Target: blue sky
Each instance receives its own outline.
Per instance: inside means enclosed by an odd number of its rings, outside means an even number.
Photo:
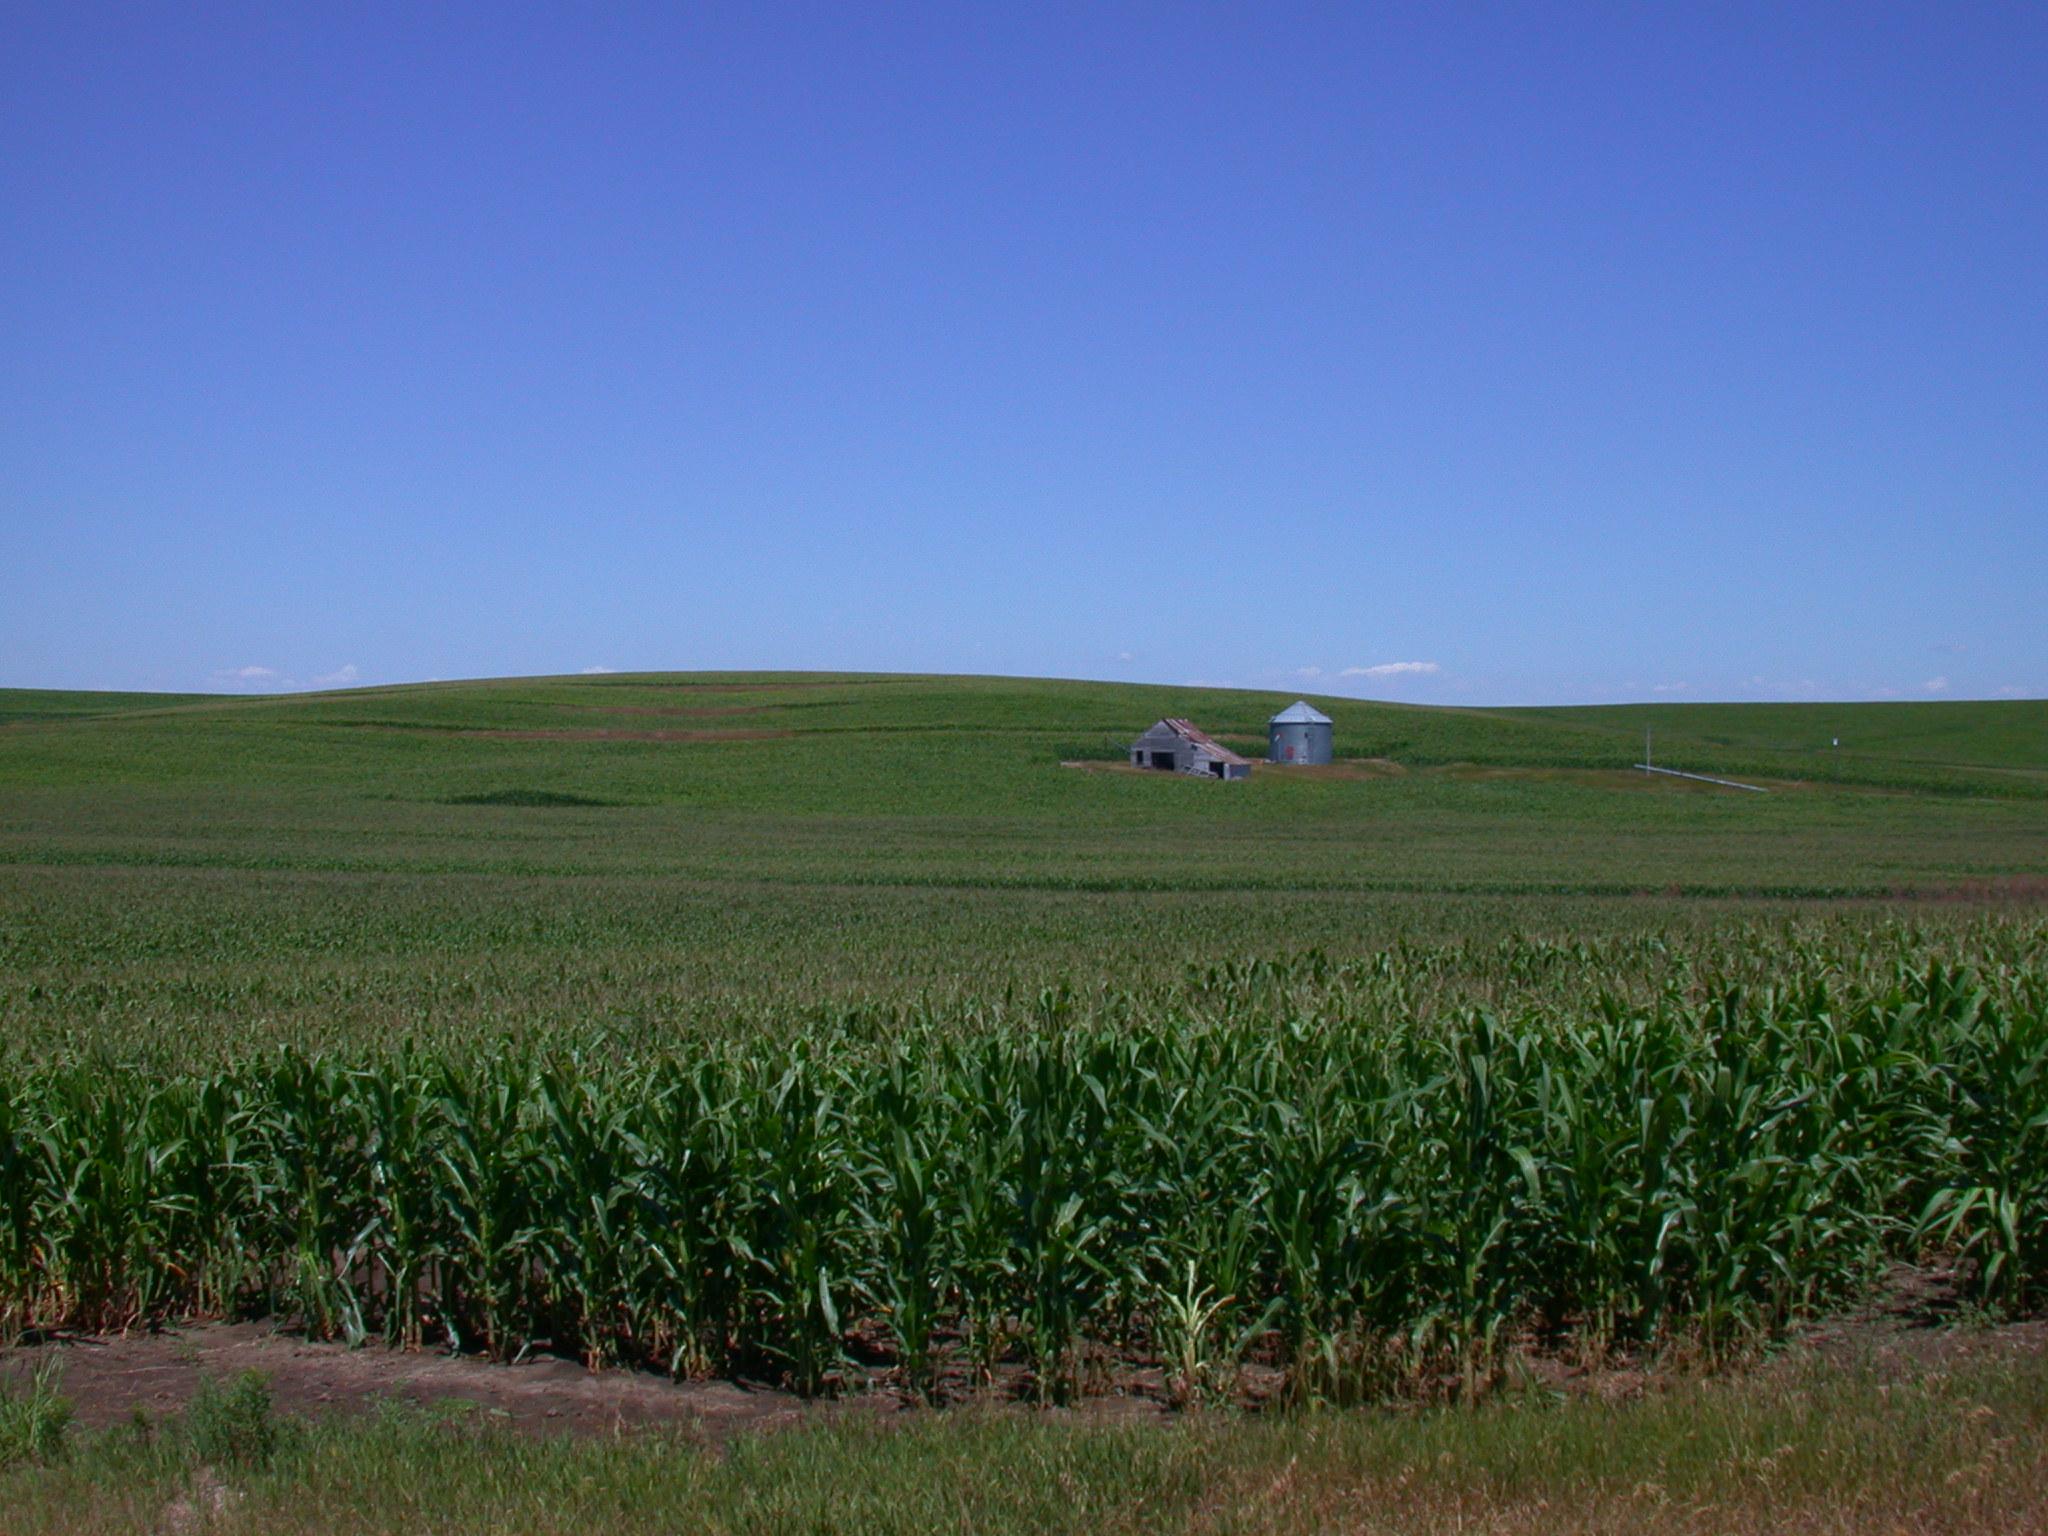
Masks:
[[[2048,695],[2048,8],[2033,5],[693,7],[15,7],[0,73],[0,685],[239,689],[616,668],[873,668],[1208,681],[1443,702]]]

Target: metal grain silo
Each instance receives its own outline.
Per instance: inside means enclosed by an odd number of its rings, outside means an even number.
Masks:
[[[1333,721],[1303,701],[1298,702],[1274,716],[1269,721],[1269,743],[1268,760],[1275,763],[1328,764],[1333,760]]]

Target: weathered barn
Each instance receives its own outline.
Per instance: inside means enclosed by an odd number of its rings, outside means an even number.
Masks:
[[[1269,740],[1268,761],[1279,763],[1310,764],[1327,764],[1333,761],[1333,721],[1303,701],[1298,702],[1273,716],[1268,724]]]
[[[1249,778],[1252,762],[1225,747],[1183,718],[1161,719],[1133,743],[1130,750],[1131,766],[1231,780]]]

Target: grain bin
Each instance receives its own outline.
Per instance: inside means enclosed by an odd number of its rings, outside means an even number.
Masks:
[[[1276,763],[1309,764],[1329,764],[1333,758],[1333,721],[1303,701],[1298,702],[1272,717],[1268,724],[1269,740],[1268,761]]]

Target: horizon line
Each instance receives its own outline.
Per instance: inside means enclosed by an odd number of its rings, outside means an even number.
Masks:
[[[490,674],[459,678],[423,678],[392,682],[245,690],[44,687],[0,684],[0,692],[121,695],[171,700],[262,701],[329,698],[409,689],[519,683],[564,683],[700,677],[801,677],[821,680],[938,680],[1028,682],[1136,688],[1188,692],[1257,694],[1399,709],[1467,712],[1718,707],[1779,708],[1923,706],[2044,703],[2048,696],[1756,699],[1703,697],[1679,699],[1667,697],[1612,700],[1598,703],[1448,704],[1217,682],[1162,683],[1134,679],[1003,672],[938,672],[843,669],[768,668],[644,669],[585,668],[567,672]]]

